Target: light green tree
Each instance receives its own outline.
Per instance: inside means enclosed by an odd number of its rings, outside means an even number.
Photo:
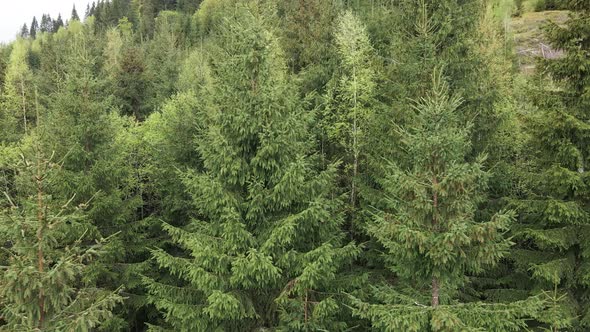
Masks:
[[[33,75],[28,63],[28,57],[30,45],[29,41],[25,39],[18,39],[13,45],[9,60],[7,66],[4,80],[0,113],[0,125],[2,129],[1,141],[14,141],[26,133],[35,124],[35,88],[33,82]]]

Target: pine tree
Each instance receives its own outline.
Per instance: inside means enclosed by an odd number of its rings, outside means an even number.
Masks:
[[[91,261],[100,254],[103,241],[97,237],[83,210],[85,205],[72,206],[73,196],[70,200],[50,194],[54,179],[53,174],[59,167],[56,160],[47,157],[38,143],[38,136],[28,136],[26,145],[21,147],[20,162],[1,166],[15,169],[18,178],[16,190],[19,196],[13,197],[7,192],[2,192],[9,204],[0,215],[0,237],[6,260],[0,260],[0,298],[2,319],[4,324],[0,326],[1,331],[87,331],[98,326],[111,315],[111,309],[123,299],[116,293],[95,287],[85,279]],[[2,164],[14,158],[2,159]]]
[[[521,303],[505,304],[460,303],[456,301],[458,289],[463,285],[467,274],[481,272],[487,267],[492,266],[508,253],[510,242],[502,237],[514,217],[510,212],[498,213],[486,222],[476,222],[475,215],[478,203],[482,200],[488,175],[482,168],[482,158],[466,163],[466,157],[470,150],[469,127],[462,126],[458,109],[461,102],[460,98],[450,95],[448,86],[439,73],[434,73],[432,90],[414,106],[415,115],[407,126],[398,128],[405,155],[404,159],[390,163],[384,178],[379,179],[383,192],[383,203],[387,208],[375,213],[375,220],[368,225],[368,231],[385,249],[385,262],[399,280],[394,287],[387,284],[378,288],[375,295],[379,304],[358,303],[357,314],[371,320],[374,326],[385,331],[455,331],[479,328],[488,331],[517,331],[525,326],[525,319],[539,309],[540,302],[536,300],[525,306]]]
[[[254,14],[258,10],[239,3],[236,9],[213,36],[209,59],[211,80],[200,93],[205,109],[206,127],[198,142],[198,151],[202,157],[204,170],[183,172],[183,181],[197,210],[188,226],[176,227],[166,222],[164,228],[184,253],[173,254],[161,249],[153,251],[156,263],[171,274],[167,282],[148,280],[153,303],[162,311],[169,326],[177,330],[213,330],[236,331],[280,326],[283,330],[341,330],[345,327],[335,317],[341,310],[338,295],[337,273],[342,265],[356,255],[357,249],[352,245],[341,247],[344,235],[339,229],[341,218],[336,200],[330,196],[334,173],[333,165],[324,171],[314,171],[306,134],[306,119],[298,107],[276,39],[265,26],[261,16]]]

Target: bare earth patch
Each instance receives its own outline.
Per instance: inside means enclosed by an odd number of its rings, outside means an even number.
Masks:
[[[562,50],[552,49],[544,35],[543,26],[551,21],[561,25],[568,20],[569,11],[546,11],[544,12],[529,12],[524,14],[520,17],[513,18],[510,25],[511,32],[514,37],[515,50],[517,54],[520,67],[523,73],[533,73],[535,66],[535,59],[539,57],[552,58],[556,58],[563,55]]]

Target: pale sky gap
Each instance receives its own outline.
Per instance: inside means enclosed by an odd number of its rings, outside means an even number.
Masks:
[[[0,43],[7,43],[15,39],[23,24],[26,23],[29,29],[33,16],[36,16],[39,23],[43,14],[49,14],[55,20],[60,12],[65,23],[70,17],[72,8],[75,3],[79,17],[83,18],[86,10],[87,4],[92,3],[92,0],[4,0],[0,0]]]

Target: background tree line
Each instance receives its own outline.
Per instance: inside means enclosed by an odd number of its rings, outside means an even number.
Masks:
[[[74,7],[69,19],[44,17],[23,27],[17,40],[0,48],[0,330],[11,331],[585,331],[590,328],[590,229],[589,225],[590,91],[590,4],[582,0],[565,1],[570,17],[566,24],[547,24],[544,34],[564,55],[537,61],[535,75],[522,75],[496,9],[499,1],[465,0],[295,0],[117,0],[92,2],[81,17]]]

